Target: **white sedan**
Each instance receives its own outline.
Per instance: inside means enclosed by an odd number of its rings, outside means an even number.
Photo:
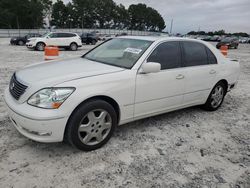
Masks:
[[[220,107],[227,92],[236,86],[239,75],[239,63],[226,58],[214,47],[210,44],[199,40],[179,38],[157,37],[127,37],[111,39],[78,58],[62,61],[52,61],[48,63],[42,63],[26,67],[14,73],[9,85],[5,92],[5,100],[8,107],[10,118],[18,131],[25,136],[33,140],[41,142],[59,142],[66,139],[74,146],[82,150],[94,150],[105,144],[110,138],[116,126],[147,117],[200,104],[207,110],[213,111]]]

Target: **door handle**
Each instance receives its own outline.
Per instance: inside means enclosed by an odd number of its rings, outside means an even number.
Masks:
[[[176,76],[176,79],[184,79],[184,75],[180,74]]]
[[[214,70],[210,70],[209,74],[210,73],[211,74],[215,74],[217,72]]]

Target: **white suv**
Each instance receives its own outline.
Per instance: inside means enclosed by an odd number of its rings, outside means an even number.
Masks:
[[[27,48],[35,49],[39,51],[43,51],[46,45],[51,46],[56,46],[72,50],[73,51],[75,51],[79,48],[77,47],[81,47],[82,45],[81,39],[78,34],[74,33],[69,33],[53,32],[49,32],[40,37],[36,38],[30,38],[27,42],[26,44]]]

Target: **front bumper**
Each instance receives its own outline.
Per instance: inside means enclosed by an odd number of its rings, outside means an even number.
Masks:
[[[54,118],[48,117],[48,119],[44,119],[44,117],[40,119],[37,116],[33,118],[31,113],[28,117],[22,113],[18,107],[20,105],[25,105],[23,104],[16,104],[15,105],[14,100],[6,90],[5,93],[5,100],[10,118],[15,127],[21,134],[30,139],[35,141],[42,142],[59,142],[63,141],[65,128],[67,123],[68,117],[58,117]],[[21,109],[24,110],[24,108]],[[29,104],[24,104],[27,105]],[[45,110],[47,109],[42,109]]]
[[[35,49],[35,44],[28,42],[30,43],[26,43],[26,47],[30,49]]]

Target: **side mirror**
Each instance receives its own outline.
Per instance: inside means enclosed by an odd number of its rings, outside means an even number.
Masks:
[[[152,62],[146,62],[148,63],[143,63],[142,67],[141,68],[141,73],[147,74],[150,73],[155,73],[160,72],[161,68],[161,64],[160,63]]]

